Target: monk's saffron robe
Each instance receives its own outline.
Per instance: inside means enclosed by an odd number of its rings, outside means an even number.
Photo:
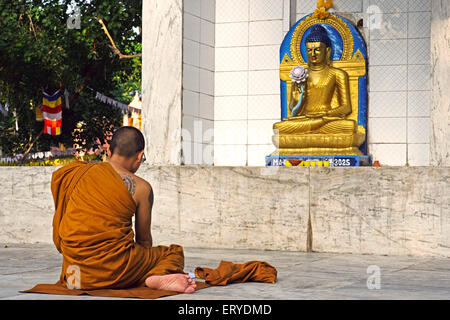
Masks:
[[[22,292],[76,295],[83,293],[98,296],[156,298],[178,293],[171,291],[156,290],[145,287],[145,279],[152,275],[161,275],[175,273],[184,273],[184,260],[183,247],[176,245],[151,247],[143,246],[135,242],[132,226],[132,217],[136,210],[136,204],[118,173],[107,163],[90,164],[78,161],[61,168],[53,173],[51,186],[55,207],[53,222],[53,241],[57,249],[63,256],[62,270],[59,281],[55,284],[40,284],[31,289]],[[215,271],[205,268],[196,269],[197,277],[205,279],[205,283],[197,282],[197,290],[212,285],[222,285],[234,282],[254,281],[275,282],[277,270],[264,262],[254,262],[237,266],[231,263],[223,264]],[[273,275],[267,277],[267,271]]]
[[[74,267],[79,268],[80,284],[79,289],[105,289],[112,288],[117,289],[143,285],[147,276],[183,272],[184,264],[183,248],[175,245],[169,246],[147,247],[134,242],[134,233],[132,227],[132,217],[136,210],[136,204],[118,173],[107,163],[90,164],[83,162],[75,162],[54,172],[52,178],[51,188],[55,205],[55,214],[53,220],[53,240],[56,247],[63,256],[63,262],[60,283],[67,283],[67,278],[72,275]]]

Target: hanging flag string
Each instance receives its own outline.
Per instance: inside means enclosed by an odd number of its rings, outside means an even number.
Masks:
[[[96,96],[95,98],[103,103],[117,107],[123,110],[124,111],[128,109],[128,106],[125,104],[115,100],[109,97],[104,95],[101,93],[97,91],[94,92],[96,92]],[[88,89],[94,90],[88,87]]]
[[[103,103],[114,106],[122,110],[123,113],[128,112],[133,112],[139,114],[141,114],[141,109],[135,108],[121,102],[115,100],[89,87],[86,87],[90,90],[96,93],[96,94],[95,98]]]
[[[127,112],[129,111],[134,112],[140,114],[141,112],[141,110],[127,105],[121,102],[115,100],[107,96],[106,96],[99,92],[96,92],[96,99],[106,104],[114,106],[122,110],[122,112]]]
[[[13,116],[15,119],[15,130],[18,131],[19,131],[18,120],[16,112],[16,110],[13,111]]]
[[[65,100],[65,105],[67,109],[70,109],[69,94],[68,90],[66,88],[64,92]]]
[[[7,100],[4,106],[0,103],[0,112],[4,115],[6,115],[9,111],[9,104]]]
[[[1,103],[0,104],[0,111],[4,116],[8,113],[7,112],[3,107]]]

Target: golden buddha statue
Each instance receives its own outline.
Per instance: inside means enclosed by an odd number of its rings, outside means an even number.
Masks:
[[[275,135],[273,140],[278,149],[274,154],[283,155],[363,155],[358,148],[365,142],[365,132],[358,131],[358,123],[353,119],[347,118],[352,112],[352,102],[350,90],[349,77],[346,71],[332,66],[330,61],[331,47],[331,42],[324,27],[316,24],[311,27],[311,31],[305,41],[307,61],[307,77],[296,81],[295,72],[302,74],[302,70],[292,70],[291,74],[292,78],[289,103],[290,116],[273,125]]]

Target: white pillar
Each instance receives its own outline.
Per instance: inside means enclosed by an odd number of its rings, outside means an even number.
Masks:
[[[144,0],[143,5],[143,48],[142,81],[143,105],[142,127],[146,142],[146,157],[150,165],[179,165],[180,161],[178,155],[181,151],[181,114],[182,92],[182,40],[183,32],[182,13],[183,7],[182,0]]]
[[[450,69],[450,50],[449,46],[450,40],[450,21],[449,14],[450,2],[447,0],[432,0],[431,37],[431,129],[431,141],[430,150],[431,148],[430,160],[432,166],[450,166],[450,100],[449,93],[450,83],[449,79]]]

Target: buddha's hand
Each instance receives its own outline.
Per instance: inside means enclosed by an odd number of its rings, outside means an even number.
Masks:
[[[304,115],[309,118],[321,118],[327,115],[327,113],[323,111],[322,112],[312,113]]]
[[[291,95],[294,100],[294,101],[298,102],[302,93],[305,91],[304,86],[303,84],[296,83],[294,80],[291,85]]]
[[[300,95],[298,83],[292,82],[291,93],[291,102],[289,106],[290,111],[292,112],[292,110],[298,102],[300,98]]]
[[[293,92],[294,92],[298,95],[304,92],[305,91],[304,86],[304,84],[302,83],[298,83],[294,81],[292,83],[292,88]]]
[[[292,82],[292,91],[295,97],[296,95],[298,98],[299,94],[299,84],[295,82]]]

